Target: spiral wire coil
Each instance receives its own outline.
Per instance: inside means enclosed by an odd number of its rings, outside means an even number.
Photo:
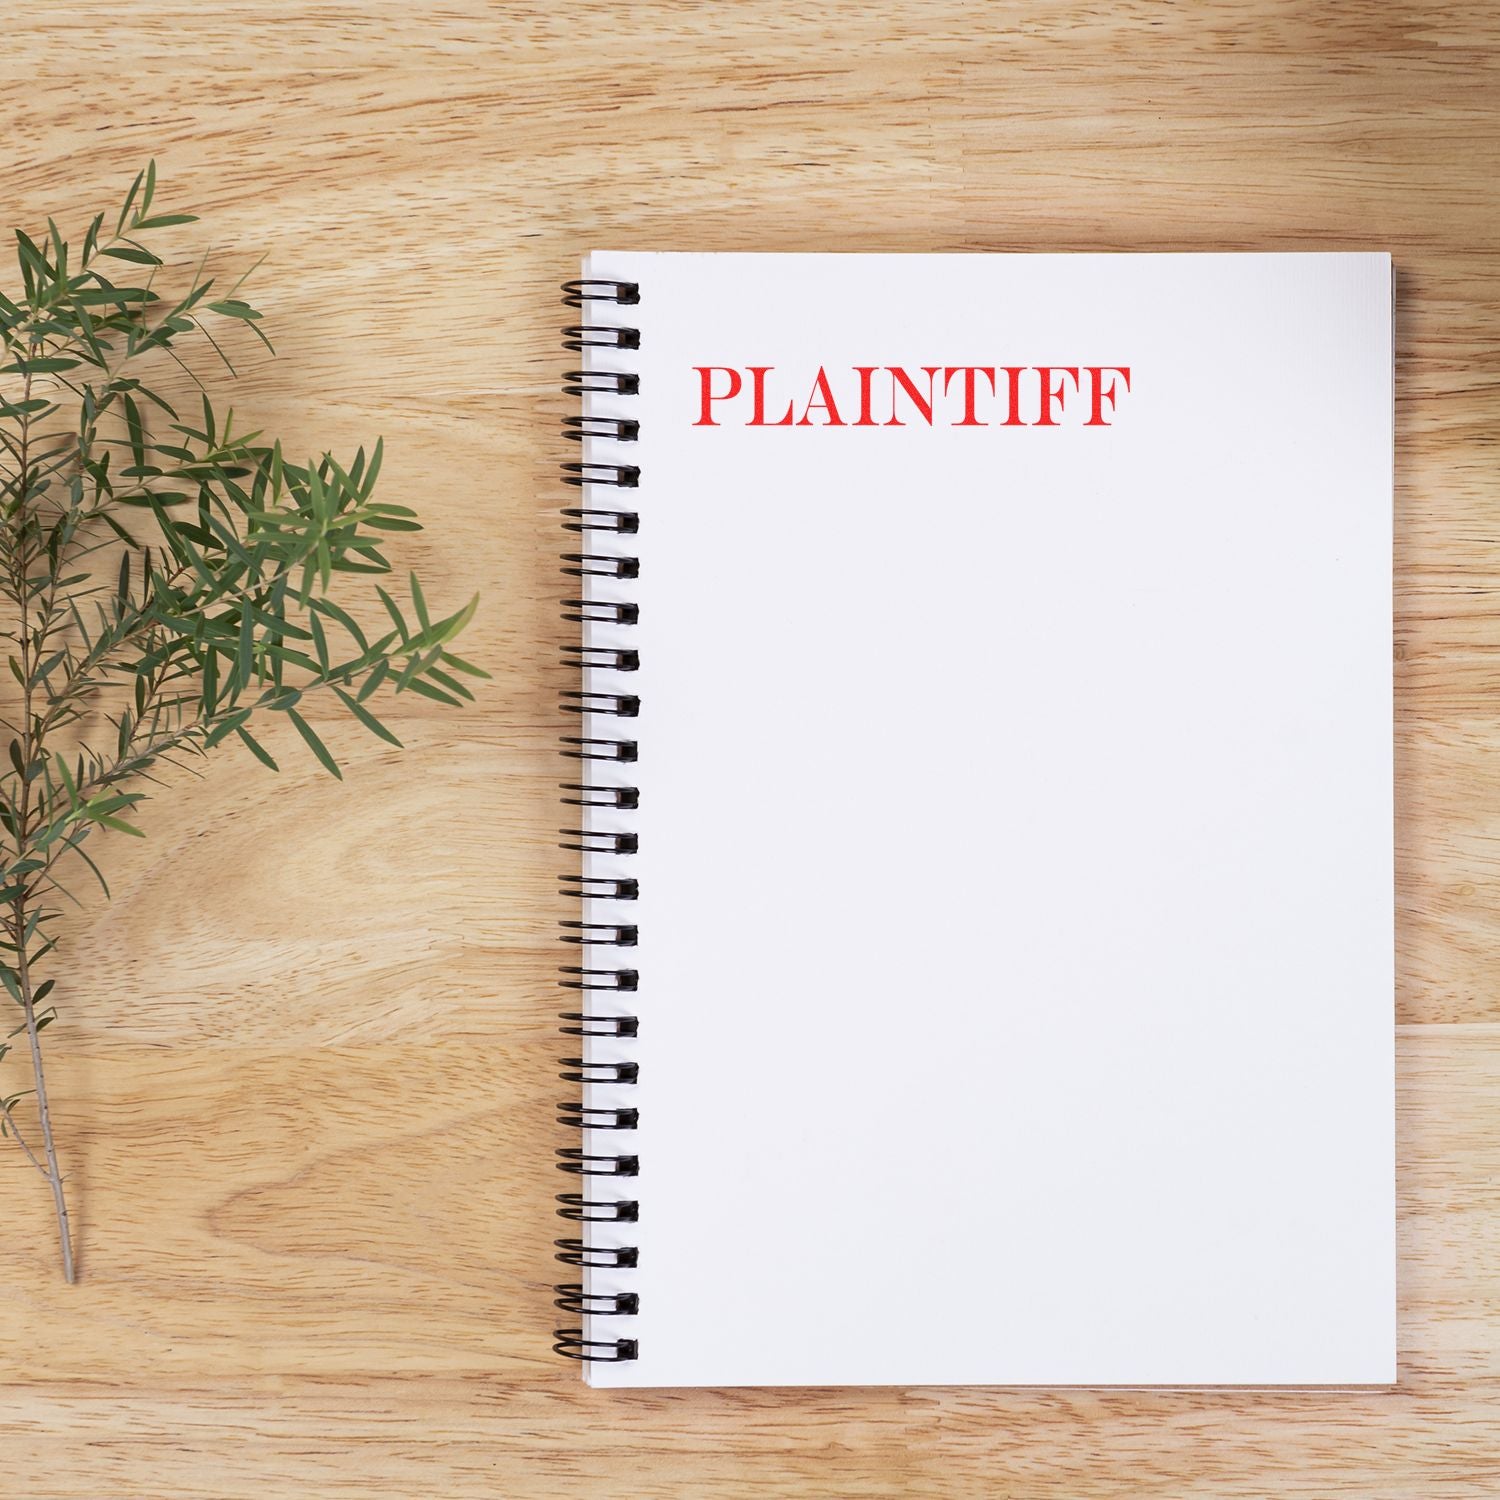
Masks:
[[[563,482],[584,491],[584,504],[563,510],[563,526],[577,549],[561,553],[562,572],[577,592],[562,601],[562,619],[582,631],[583,640],[564,643],[561,656],[583,685],[562,693],[560,712],[576,717],[580,733],[561,736],[560,755],[579,767],[560,787],[570,826],[560,828],[559,847],[586,864],[561,876],[561,892],[580,901],[584,917],[561,922],[567,960],[559,967],[559,987],[577,994],[579,1009],[560,1013],[560,1032],[572,1042],[558,1076],[578,1093],[558,1105],[558,1121],[582,1135],[582,1144],[559,1148],[557,1165],[584,1189],[557,1194],[558,1215],[579,1231],[555,1241],[557,1261],[583,1271],[624,1272],[638,1267],[639,1249],[634,1245],[601,1243],[593,1227],[638,1223],[641,1204],[593,1180],[635,1178],[640,1160],[630,1149],[613,1147],[638,1125],[639,1113],[615,1091],[636,1086],[640,1065],[629,1053],[639,1032],[639,1018],[620,1009],[620,997],[637,991],[640,976],[624,951],[635,948],[640,938],[629,904],[639,899],[639,884],[613,864],[638,851],[638,833],[631,827],[594,827],[595,810],[612,821],[639,808],[639,788],[622,779],[638,756],[638,743],[621,722],[640,718],[642,704],[625,675],[640,670],[639,652],[616,642],[613,632],[636,625],[639,605],[617,593],[639,575],[639,558],[611,550],[639,531],[639,514],[629,509],[594,508],[591,492],[602,487],[623,491],[638,487],[640,467],[621,462],[595,462],[586,448],[580,458],[560,464]],[[582,1321],[554,1332],[553,1352],[579,1361],[611,1363],[638,1359],[638,1342],[609,1321],[639,1312],[639,1295],[631,1290],[594,1291],[579,1281],[556,1284],[554,1306]],[[591,363],[640,348],[639,329],[589,321],[564,328],[563,346]],[[631,307],[640,303],[639,285],[603,278],[565,282],[562,301],[587,316],[594,305]],[[639,375],[624,370],[591,368],[566,372],[563,390],[572,397],[629,397],[639,393]],[[574,442],[632,443],[639,439],[640,423],[627,417],[587,414],[565,417],[562,436]],[[608,874],[596,873],[595,859],[608,860]]]

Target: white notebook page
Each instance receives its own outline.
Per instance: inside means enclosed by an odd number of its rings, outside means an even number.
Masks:
[[[636,1269],[590,1273],[591,1288],[639,1294],[638,1316],[592,1320],[597,1336],[637,1338],[638,1360],[587,1367],[595,1385],[1373,1383],[1395,1379],[1390,528],[1392,469],[1391,263],[1386,255],[755,256],[594,253],[583,274],[640,283],[639,307],[594,306],[590,320],[639,327],[642,347],[593,362],[640,373],[640,395],[590,397],[590,410],[639,420],[638,443],[592,442],[591,458],[640,466],[638,491],[592,490],[584,503],[638,510],[640,580],[595,592],[640,601],[639,625],[595,634],[640,650],[636,815],[594,814],[594,827],[638,829],[640,897],[627,915],[601,902],[590,915],[638,923],[639,1084],[592,1095],[639,1108],[639,1129],[594,1143],[639,1154],[639,1223],[592,1227],[594,1243],[640,1247]],[[906,426],[854,426],[855,368],[1129,367],[1101,426],[1082,425],[1089,394],[1067,382],[1056,426],[953,426],[958,378],[928,424],[872,377],[873,417],[905,413]],[[749,426],[751,387],[702,411],[702,368],[766,368],[764,417],[808,413],[810,426]],[[845,426],[808,398],[821,365]]]

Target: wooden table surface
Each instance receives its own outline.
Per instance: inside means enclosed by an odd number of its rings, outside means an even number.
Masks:
[[[418,504],[430,528],[403,551],[443,605],[484,592],[468,651],[496,674],[472,712],[398,712],[405,756],[352,729],[332,732],[347,778],[334,784],[285,741],[279,780],[235,752],[148,810],[149,841],[108,850],[118,898],[74,913],[51,1050],[59,1127],[81,1246],[82,1283],[61,1284],[45,1192],[11,1149],[0,1153],[5,1265],[0,1294],[0,1486],[17,1497],[435,1497],[866,1497],[1492,1496],[1500,1490],[1500,7],[1471,0],[1003,5],[761,0],[737,4],[202,0],[23,1],[0,21],[4,132],[0,224],[82,221],[157,155],[165,205],[205,215],[172,243],[240,265],[271,252],[256,281],[281,358],[247,361],[236,405],[299,452],[386,437],[385,498]],[[1397,562],[1400,1386],[1388,1392],[1112,1392],[925,1389],[591,1393],[549,1353],[554,1124],[555,641],[559,282],[589,247],[838,250],[1390,248],[1399,266]],[[1290,371],[1288,400],[1317,400],[1316,371]]]

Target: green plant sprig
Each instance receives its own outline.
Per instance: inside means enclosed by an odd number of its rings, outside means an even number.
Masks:
[[[191,763],[233,737],[272,771],[278,764],[248,726],[276,714],[288,719],[324,770],[340,777],[337,761],[300,708],[314,697],[338,706],[385,743],[401,744],[371,706],[382,688],[456,706],[473,697],[463,679],[488,675],[449,649],[478,604],[434,618],[414,573],[408,580],[409,605],[374,587],[388,623],[372,634],[329,596],[336,574],[388,574],[387,538],[421,529],[412,509],[375,500],[382,444],[342,465],[329,454],[299,465],[257,432],[237,432],[232,408],[220,413],[177,347],[200,336],[234,374],[209,321],[246,328],[274,353],[240,281],[219,298],[200,264],[185,294],[171,300],[153,289],[162,261],[147,244],[152,232],[196,221],[192,214],[154,213],[155,162],[137,176],[107,238],[104,214],[93,218],[76,256],[52,220],[40,241],[16,229],[20,296],[0,295],[0,592],[10,618],[0,622],[16,704],[0,721],[8,742],[0,776],[0,983],[22,1015],[0,1055],[25,1036],[31,1088],[0,1093],[0,1134],[14,1139],[52,1189],[65,1279],[75,1280],[75,1257],[38,1036],[54,1019],[53,978],[37,979],[37,966],[55,952],[63,874],[74,857],[110,891],[88,842],[102,830],[142,836],[132,816],[164,768]],[[200,411],[183,419],[153,373],[171,361],[197,385]],[[34,1095],[40,1146],[22,1137],[17,1108]],[[134,285],[113,278],[141,268]]]

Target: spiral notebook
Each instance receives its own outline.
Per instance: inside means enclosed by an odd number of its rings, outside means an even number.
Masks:
[[[983,1383],[1039,1385],[1380,1384],[1395,1380],[1391,579],[1393,277],[1386,254],[801,256],[593,253],[566,292],[575,412],[567,418],[565,786],[564,1119],[557,1347],[600,1386]]]

